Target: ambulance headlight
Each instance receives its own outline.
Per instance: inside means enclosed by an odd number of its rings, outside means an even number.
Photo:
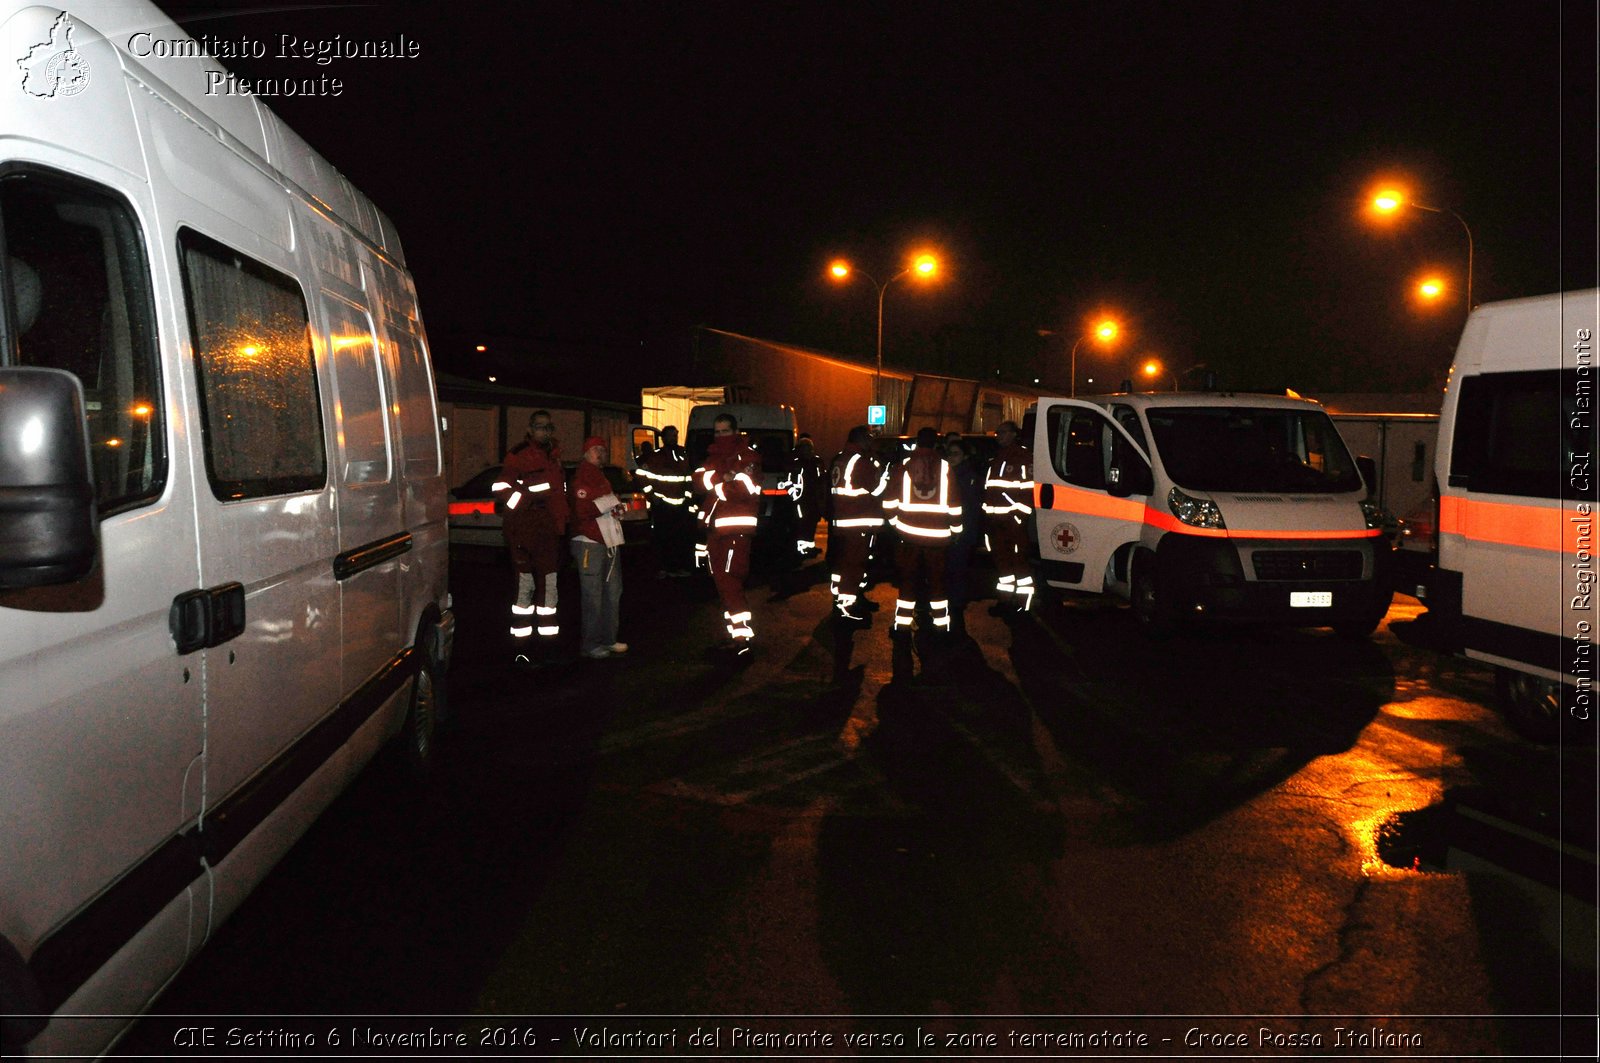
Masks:
[[[1225,524],[1220,511],[1213,501],[1194,497],[1175,487],[1170,492],[1167,500],[1170,511],[1183,523],[1197,527],[1211,529],[1225,529]]]

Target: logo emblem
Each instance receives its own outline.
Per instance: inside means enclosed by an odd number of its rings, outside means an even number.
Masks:
[[[72,39],[74,26],[69,15],[63,11],[52,25],[49,39],[33,45],[25,56],[16,62],[22,73],[22,89],[30,95],[41,98],[51,98],[72,96],[82,92],[89,83],[90,70],[87,58],[73,46]]]
[[[1069,554],[1076,551],[1081,542],[1081,533],[1073,524],[1065,522],[1057,526],[1054,536],[1058,548],[1061,552]]]

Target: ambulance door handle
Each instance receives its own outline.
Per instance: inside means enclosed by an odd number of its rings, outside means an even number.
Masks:
[[[1048,483],[1044,483],[1039,485],[1039,503],[1038,508],[1045,510],[1053,509],[1054,484]]]
[[[169,628],[180,656],[200,649],[218,646],[242,634],[246,625],[244,586],[236,581],[212,588],[185,592],[175,597],[169,612]]]

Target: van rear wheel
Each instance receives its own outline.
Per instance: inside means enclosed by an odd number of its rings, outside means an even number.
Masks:
[[[1560,684],[1548,679],[1509,669],[1496,667],[1496,689],[1499,705],[1511,726],[1524,737],[1539,743],[1552,743],[1559,739],[1562,719]]]
[[[398,740],[402,759],[408,771],[416,777],[425,777],[431,772],[435,757],[435,738],[441,704],[441,691],[438,683],[437,666],[425,651],[419,651],[420,661],[413,683],[410,702]]]

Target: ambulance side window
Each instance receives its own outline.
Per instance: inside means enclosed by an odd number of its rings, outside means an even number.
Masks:
[[[0,221],[4,234],[0,264],[0,298],[7,299],[7,334],[0,363],[62,369],[74,373],[82,383],[98,513],[102,518],[155,500],[166,481],[165,423],[152,293],[140,228],[130,206],[110,192],[83,180],[32,169],[17,169],[0,176]]]
[[[1112,430],[1102,416],[1085,409],[1069,407],[1056,407],[1047,413],[1047,426],[1052,464],[1057,474],[1067,483],[1088,489],[1103,490],[1106,485],[1105,473],[1109,457],[1105,436]]]
[[[1588,455],[1590,444],[1576,429],[1581,426],[1592,432],[1593,420],[1577,408],[1578,381],[1573,370],[1565,381],[1558,370],[1485,374],[1464,379],[1458,404],[1449,475],[1449,484],[1475,492],[1542,498],[1561,498],[1564,469],[1570,468],[1576,454]]]
[[[182,230],[179,235],[184,284],[199,385],[207,471],[214,496],[224,501],[317,490],[326,484],[325,444],[309,321],[302,291],[294,279],[194,231]]]

